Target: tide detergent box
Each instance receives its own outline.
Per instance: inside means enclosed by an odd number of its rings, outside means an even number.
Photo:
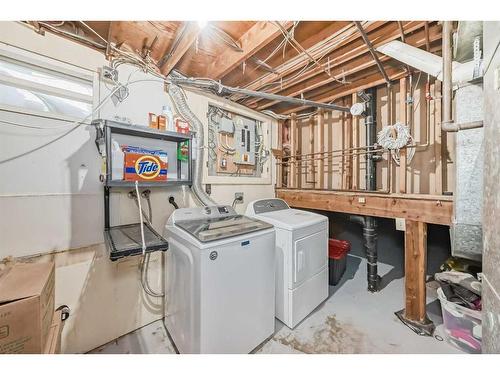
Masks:
[[[150,150],[139,147],[129,146],[122,146],[122,150],[124,153],[124,180],[129,181],[167,181],[168,160],[167,153],[162,150]]]

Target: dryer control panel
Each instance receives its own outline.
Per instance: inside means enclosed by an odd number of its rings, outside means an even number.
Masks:
[[[272,198],[268,199],[264,199],[255,201],[249,204],[249,211],[247,211],[247,214],[260,214],[268,212],[284,210],[290,208],[287,203],[283,200],[278,198]]]

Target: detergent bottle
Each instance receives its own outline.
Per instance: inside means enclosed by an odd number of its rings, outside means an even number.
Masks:
[[[168,104],[162,106],[162,115],[165,116],[166,120],[166,130],[174,132],[175,131],[174,120],[173,112]]]
[[[114,139],[112,142],[112,161],[111,180],[124,180],[124,153],[118,142]]]

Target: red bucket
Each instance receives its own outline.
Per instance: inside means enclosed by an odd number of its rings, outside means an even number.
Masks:
[[[350,250],[351,249],[351,245],[349,241],[334,239],[329,239],[328,248],[329,246],[329,258],[336,259],[340,259],[344,257]]]

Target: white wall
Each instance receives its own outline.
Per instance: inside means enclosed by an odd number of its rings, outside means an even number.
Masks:
[[[103,207],[102,186],[99,181],[100,162],[94,142],[94,129],[89,126],[82,126],[70,134],[33,153],[0,165],[0,258],[11,257],[36,262],[52,259],[56,262],[56,304],[68,304],[72,312],[63,331],[63,352],[85,352],[162,317],[163,311],[161,300],[147,298],[140,287],[137,257],[113,262],[109,261],[103,242]],[[98,52],[50,34],[41,36],[24,26],[13,22],[0,22],[0,47],[13,47],[38,54],[38,58],[68,64],[94,72],[107,63]],[[148,112],[160,113],[162,105],[168,100],[161,84],[154,81],[130,84],[130,96],[122,103],[116,106],[110,102],[99,111],[101,118],[128,117],[137,124],[146,124]],[[47,130],[21,129],[0,123],[0,161],[46,143],[61,134],[61,130]],[[272,168],[269,164],[269,174],[259,181],[228,180],[212,181],[212,196],[219,204],[231,204],[235,192],[245,193],[245,203],[257,198],[274,196]],[[188,187],[152,191],[153,226],[160,232],[172,210],[167,197],[173,194],[180,207],[193,204]],[[217,98],[189,92],[187,96],[190,104],[205,125],[209,102],[226,106],[232,110],[256,117],[268,123],[275,143],[277,126],[268,118]],[[112,195],[112,223],[137,222],[135,205],[124,192]],[[58,120],[18,114],[0,110],[0,120],[50,126],[65,124]],[[152,286],[159,290],[162,278],[161,257],[157,255],[152,260],[150,277]],[[108,88],[100,81],[96,94],[101,99],[105,96]],[[126,81],[133,68],[122,67],[119,80]],[[145,78],[142,72],[133,73],[132,80]],[[246,204],[236,206],[239,213],[244,211]]]

